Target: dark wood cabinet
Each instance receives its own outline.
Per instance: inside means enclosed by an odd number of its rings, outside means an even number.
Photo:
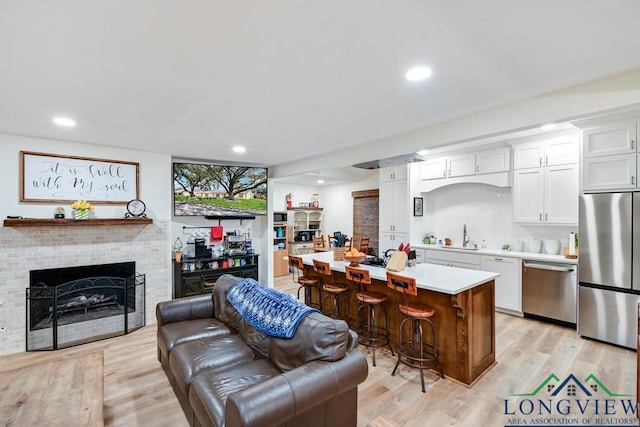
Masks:
[[[183,258],[180,262],[173,260],[173,298],[179,298],[207,293],[211,292],[218,278],[225,274],[230,274],[238,277],[258,279],[258,254],[249,254],[219,258]]]

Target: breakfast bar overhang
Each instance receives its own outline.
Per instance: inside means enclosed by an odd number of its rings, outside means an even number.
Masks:
[[[436,330],[439,353],[439,361],[445,376],[471,387],[480,376],[495,364],[495,316],[494,279],[500,274],[496,273],[423,263],[413,267],[408,267],[397,273],[416,279],[418,290],[418,302],[434,307],[437,312],[433,320]],[[393,348],[397,348],[399,323],[403,319],[398,311],[400,294],[387,287],[385,268],[360,264],[360,268],[369,269],[372,281],[371,289],[388,295],[387,308],[389,315],[390,338]],[[345,279],[345,268],[349,261],[335,261],[333,251],[302,255],[305,267],[305,275],[317,276],[313,270],[313,259],[329,262],[333,273],[333,280],[340,283],[347,283],[353,287],[350,293],[350,312],[353,320],[358,306],[355,299],[356,285]],[[430,337],[425,335],[424,340],[429,343]]]

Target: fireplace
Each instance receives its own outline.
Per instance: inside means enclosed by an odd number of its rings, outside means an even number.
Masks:
[[[135,272],[135,262],[117,263],[30,271],[30,282],[26,292],[26,337],[27,351],[44,350],[55,350],[128,333],[145,325],[145,276]]]

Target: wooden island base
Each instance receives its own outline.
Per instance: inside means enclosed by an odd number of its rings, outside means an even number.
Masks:
[[[436,313],[433,319],[436,331],[439,360],[445,376],[470,387],[490,368],[495,364],[495,316],[494,279],[454,295],[418,288],[417,302],[435,307]],[[378,279],[372,279],[370,290],[383,293],[388,296],[387,307],[389,318],[390,335],[394,352],[397,347],[400,321],[403,319],[398,311],[401,295],[387,286],[386,282]],[[350,295],[350,311],[352,319],[351,327],[355,328],[357,304],[355,298],[356,286],[346,280],[345,274],[338,271],[333,272],[335,282],[352,284]],[[305,265],[305,275],[317,276],[311,267]],[[425,333],[424,342],[431,342],[430,333]],[[379,325],[381,319],[377,318]]]

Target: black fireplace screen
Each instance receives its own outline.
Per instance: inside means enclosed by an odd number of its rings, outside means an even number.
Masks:
[[[54,350],[125,334],[144,326],[145,318],[145,275],[135,273],[135,262],[43,270],[35,270],[30,273],[30,286],[26,291],[27,315],[27,350]]]

